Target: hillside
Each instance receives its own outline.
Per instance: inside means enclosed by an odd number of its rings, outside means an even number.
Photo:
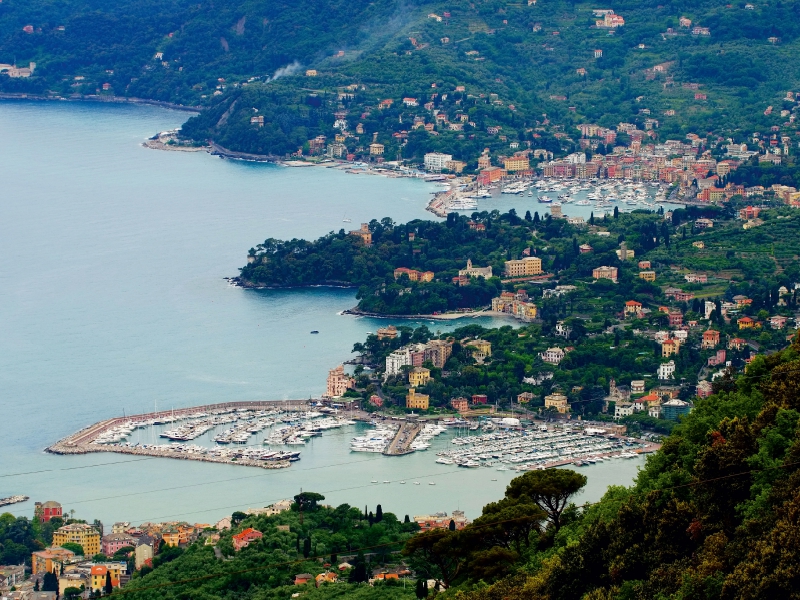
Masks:
[[[279,156],[295,151],[319,134],[333,138],[338,117],[352,130],[361,122],[363,132],[345,140],[347,152],[363,153],[375,133],[388,158],[420,158],[425,151],[442,149],[469,163],[485,147],[506,149],[508,140],[524,140],[556,153],[571,151],[574,126],[585,121],[607,126],[629,121],[644,129],[647,118],[660,139],[710,131],[744,141],[748,132],[786,123],[780,112],[796,105],[781,100],[800,83],[798,4],[772,0],[750,4],[708,0],[692,3],[623,0],[604,5],[558,0],[513,4],[491,1],[451,6],[440,2],[338,2],[326,0],[298,3],[257,1],[134,3],[117,0],[100,4],[83,0],[60,2],[8,0],[0,5],[0,62],[37,65],[30,79],[0,77],[0,90],[57,94],[114,94],[209,106],[209,110],[188,122],[184,133],[196,139],[210,138],[231,149]],[[446,114],[448,123],[463,124],[463,128],[437,127],[433,133],[412,129],[414,117],[433,118],[433,110]],[[620,19],[608,28],[599,9],[612,9]],[[264,116],[263,124],[251,124],[252,116]],[[404,97],[415,100],[417,106],[403,104]],[[381,100],[394,101],[379,110]],[[499,135],[486,129],[500,126]]]

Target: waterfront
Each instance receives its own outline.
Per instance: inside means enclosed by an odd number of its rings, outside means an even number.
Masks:
[[[354,176],[322,168],[300,169],[225,161],[203,153],[159,152],[140,147],[145,137],[181,124],[186,114],[152,107],[0,102],[1,161],[4,179],[0,204],[0,307],[0,410],[4,416],[0,448],[0,496],[27,494],[32,500],[8,507],[13,514],[33,515],[33,501],[57,500],[81,518],[137,521],[173,518],[207,521],[241,507],[260,506],[306,489],[325,493],[331,503],[383,504],[386,509],[414,514],[461,507],[474,517],[484,503],[499,498],[511,474],[434,465],[426,452],[400,457],[354,455],[335,436],[351,432],[332,432],[310,441],[299,464],[273,472],[186,461],[107,455],[54,456],[42,451],[57,440],[98,420],[160,408],[178,408],[226,401],[303,398],[323,392],[327,370],[350,356],[351,346],[388,321],[338,314],[356,304],[353,289],[245,290],[230,286],[222,277],[236,275],[249,247],[269,237],[314,237],[361,221],[389,216],[398,221],[431,217],[423,208],[433,186],[417,180]],[[628,484],[642,459],[585,468],[590,482],[583,497],[596,500],[608,484]],[[371,486],[369,481],[410,479],[436,476],[436,486],[405,487]],[[460,322],[425,322],[433,329],[449,330]],[[466,322],[507,323],[487,317]]]

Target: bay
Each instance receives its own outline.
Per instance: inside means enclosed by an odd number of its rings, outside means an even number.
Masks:
[[[234,400],[305,398],[322,393],[327,371],[351,356],[352,345],[388,321],[340,315],[355,304],[354,290],[318,288],[305,290],[253,291],[230,287],[223,277],[236,275],[248,249],[267,238],[310,238],[386,215],[398,221],[430,217],[423,207],[434,186],[415,180],[349,174],[322,168],[299,169],[222,160],[203,153],[157,152],[140,146],[146,136],[181,125],[187,114],[160,108],[59,103],[0,102],[0,375],[0,497],[26,493],[32,500],[3,509],[32,517],[34,501],[57,500],[81,518],[107,522],[176,519],[210,522],[235,510],[290,497],[302,489],[323,492],[332,504],[377,505],[403,515],[461,508],[474,518],[485,503],[499,498],[511,475],[486,469],[458,470],[434,463],[434,449],[398,459],[350,454],[346,442],[351,431],[328,434],[305,447],[301,461],[286,470],[264,472],[241,467],[102,454],[65,457],[49,455],[42,450],[58,439],[96,420],[158,408],[180,407]],[[597,499],[609,484],[629,484],[641,459],[588,467],[587,501]],[[434,330],[448,330],[459,323],[427,323]],[[485,318],[477,321],[490,326],[507,322]],[[372,479],[397,483],[375,485]]]

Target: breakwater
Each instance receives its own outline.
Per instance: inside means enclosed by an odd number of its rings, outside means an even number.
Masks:
[[[109,452],[142,456],[147,456],[260,467],[267,469],[287,468],[290,464],[290,460],[260,460],[242,456],[219,456],[196,452],[182,448],[172,448],[168,446],[128,445],[98,443],[98,440],[115,430],[126,427],[137,427],[164,420],[174,421],[195,416],[199,413],[220,414],[238,411],[263,411],[267,410],[298,411],[308,410],[311,403],[307,400],[283,400],[281,401],[242,401],[221,403],[111,418],[90,425],[46,448],[46,452],[62,455],[84,454],[100,452]]]

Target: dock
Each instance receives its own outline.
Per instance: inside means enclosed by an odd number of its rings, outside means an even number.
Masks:
[[[206,412],[216,411],[259,410],[280,409],[289,411],[294,410],[308,410],[311,403],[307,400],[285,400],[273,401],[244,401],[221,403],[118,417],[97,422],[90,425],[46,448],[46,452],[62,455],[69,455],[108,452],[124,454],[218,463],[274,469],[285,468],[291,464],[288,460],[262,461],[239,457],[231,459],[188,452],[179,452],[169,448],[135,447],[103,444],[95,442],[102,434],[127,423],[134,423],[169,417],[171,419],[191,416],[199,411]]]
[[[421,425],[415,422],[406,422],[401,425],[392,441],[382,453],[386,456],[399,456],[408,454],[414,451],[410,447],[413,442],[422,429]]]

